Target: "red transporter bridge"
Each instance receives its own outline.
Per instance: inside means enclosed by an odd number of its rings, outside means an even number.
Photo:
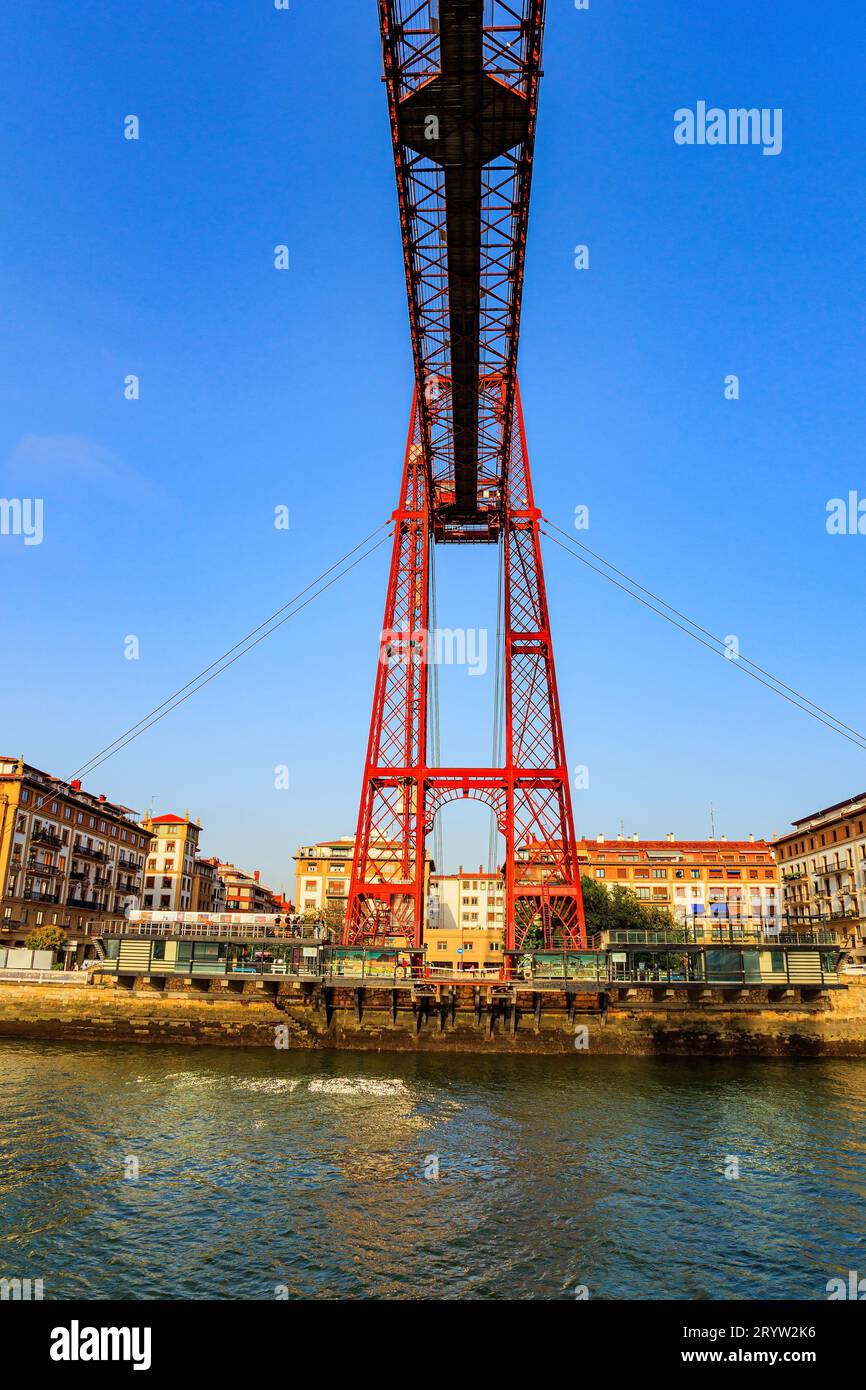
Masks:
[[[505,842],[506,950],[520,949],[527,940],[547,948],[585,945],[585,925],[539,536],[517,379],[517,353],[545,0],[379,0],[385,78],[389,102],[415,373],[415,388],[392,555],[343,944],[421,946],[425,904],[425,841],[442,806],[460,797],[489,804]],[[431,766],[431,685],[428,646],[434,544],[496,545],[502,567],[504,598],[504,765],[495,767]]]

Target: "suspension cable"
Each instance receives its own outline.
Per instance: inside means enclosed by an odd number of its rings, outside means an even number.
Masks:
[[[734,659],[730,659],[725,642],[682,613],[672,605],[583,545],[546,518],[541,518],[545,524],[565,536],[569,544],[565,544],[542,526],[542,533],[567,553],[715,654],[724,657],[741,672],[757,682],[858,747],[866,751],[866,735],[849,726],[803,694],[740,654]],[[577,546],[627,582],[631,589],[574,550],[572,546]],[[640,594],[646,594],[663,608],[656,607]]]
[[[382,535],[375,543],[364,549],[379,532],[390,526],[390,520],[383,523],[257,626],[143,717],[70,774],[69,781],[91,773],[208,684],[352,570],[388,540],[389,534]],[[357,557],[348,563],[352,556]]]

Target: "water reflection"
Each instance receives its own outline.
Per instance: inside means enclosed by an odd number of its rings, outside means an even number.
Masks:
[[[0,1044],[1,1276],[44,1277],[46,1296],[272,1298],[277,1284],[299,1297],[569,1297],[582,1282],[594,1297],[823,1298],[827,1280],[854,1267],[866,1272],[862,1213],[866,1184],[866,1062],[647,1059],[277,1053],[197,1049],[65,1046],[16,1042]],[[130,1156],[140,1163],[137,1182],[122,1177]],[[739,1180],[724,1177],[731,1157],[739,1164]]]

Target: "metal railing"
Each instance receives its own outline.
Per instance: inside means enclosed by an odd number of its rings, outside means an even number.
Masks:
[[[32,831],[30,839],[32,843],[37,843],[52,847],[58,848],[62,846],[63,842],[62,838],[54,832],[42,829]]]
[[[230,940],[245,941],[270,941],[311,945],[318,944],[313,938],[300,936],[294,929],[233,924],[159,923],[134,922],[123,920],[118,931],[110,933],[124,938],[131,937],[210,941]]]
[[[86,986],[89,982],[87,970],[71,971],[53,971],[0,968],[0,984],[7,982],[26,983],[45,983],[74,986]]]
[[[74,857],[90,859],[100,862],[106,861],[109,856],[103,851],[94,847],[88,847],[76,841],[72,847],[71,852]]]

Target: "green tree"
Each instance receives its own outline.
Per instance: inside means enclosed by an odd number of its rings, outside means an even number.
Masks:
[[[588,932],[592,934],[603,931],[616,930],[675,930],[675,924],[669,908],[656,904],[644,904],[623,884],[614,884],[610,890],[600,881],[582,874],[581,882]]]
[[[612,905],[611,896],[603,884],[582,874],[581,879],[581,888],[586,919],[587,930],[590,935],[609,929],[611,925]]]
[[[66,944],[67,938],[65,931],[60,926],[46,925],[34,929],[25,940],[26,949],[37,951],[61,951]]]
[[[543,928],[540,920],[536,919],[530,924],[525,933],[521,949],[531,952],[543,950],[544,943]]]

